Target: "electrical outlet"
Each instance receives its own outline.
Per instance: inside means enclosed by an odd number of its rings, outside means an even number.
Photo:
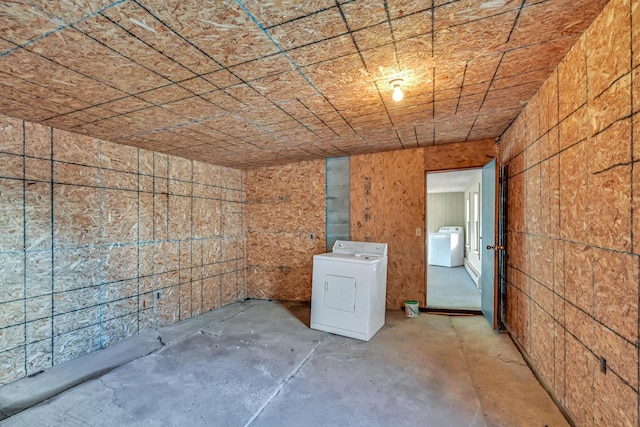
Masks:
[[[422,232],[422,229],[420,228],[416,228],[416,230],[415,235],[417,236],[421,236]]]

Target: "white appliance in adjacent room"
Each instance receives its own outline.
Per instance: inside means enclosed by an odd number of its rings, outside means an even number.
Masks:
[[[428,240],[428,264],[432,265],[449,267],[462,266],[464,263],[464,240],[463,227],[455,226],[445,226],[440,228],[438,233],[429,233]]]
[[[315,255],[313,261],[312,297],[311,304],[311,328],[366,341],[370,340],[385,322],[387,260],[387,243],[342,241],[337,239],[330,253]]]

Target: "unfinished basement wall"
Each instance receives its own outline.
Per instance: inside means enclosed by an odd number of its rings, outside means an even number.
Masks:
[[[387,290],[387,309],[399,309],[406,299],[418,299],[424,307],[426,295],[424,215],[425,211],[425,171],[480,167],[496,156],[495,140],[472,141],[406,150],[350,157],[350,216],[351,240],[377,240],[389,243],[389,264]],[[247,246],[247,296],[251,298],[310,301],[313,269],[313,255],[326,252],[326,162],[322,160],[296,163],[250,170],[245,173],[245,185],[247,196],[245,223]],[[420,228],[422,236],[415,236],[416,228]],[[376,177],[375,182],[370,178],[366,185],[364,177]]]
[[[326,252],[326,214],[325,207],[326,185],[326,160],[316,160],[250,170],[245,173],[245,185],[247,197],[246,210],[247,268],[247,294],[248,298],[306,301],[310,302],[313,264],[313,255]]]
[[[387,295],[387,309],[398,309],[403,305],[405,300],[417,300],[422,307],[426,304],[424,231],[425,223],[425,199],[424,148],[412,149],[361,155],[351,157],[350,200],[351,240],[388,243]],[[420,230],[420,235],[416,235],[416,229]]]
[[[578,426],[638,426],[638,315],[640,232],[640,118],[637,112],[640,108],[640,1],[612,0],[574,46],[505,134],[500,145],[500,158],[509,165],[507,326],[545,385]]]
[[[0,115],[0,385],[120,341],[128,336],[175,322],[244,298],[243,172],[99,140]]]

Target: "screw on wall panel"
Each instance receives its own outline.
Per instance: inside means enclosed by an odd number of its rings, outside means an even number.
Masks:
[[[600,359],[600,371],[605,374],[607,373],[607,363],[605,358],[601,356]]]

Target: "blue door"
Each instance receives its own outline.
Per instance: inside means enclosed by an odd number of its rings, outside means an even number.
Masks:
[[[482,168],[481,195],[481,308],[482,312],[491,325],[493,329],[497,328],[496,310],[497,306],[496,301],[496,289],[495,272],[496,254],[495,250],[496,242],[495,224],[496,212],[496,161],[494,159]]]

